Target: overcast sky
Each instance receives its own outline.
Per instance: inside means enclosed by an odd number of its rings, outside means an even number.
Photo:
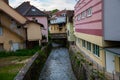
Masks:
[[[9,0],[10,5],[14,8],[18,6],[25,1],[30,1],[31,5],[33,5],[41,10],[45,10],[43,9],[48,10],[52,10],[58,8],[56,9],[62,10],[66,8],[67,9],[73,10],[76,3],[76,0]]]

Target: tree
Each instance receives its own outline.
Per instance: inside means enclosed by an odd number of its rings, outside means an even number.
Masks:
[[[53,14],[59,11],[58,9],[55,9],[51,11],[52,13]]]

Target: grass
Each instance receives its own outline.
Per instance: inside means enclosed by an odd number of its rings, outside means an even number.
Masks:
[[[16,56],[10,56],[12,57],[0,58],[0,80],[13,80],[16,75],[23,66],[25,63],[24,61],[30,58],[32,56],[18,56],[20,57]]]
[[[24,64],[15,64],[17,65],[12,65],[6,66],[2,68],[0,68],[0,79],[3,80],[13,80],[16,75],[23,65]]]

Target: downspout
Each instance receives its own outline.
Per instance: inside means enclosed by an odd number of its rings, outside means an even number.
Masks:
[[[28,38],[27,32],[27,28],[25,28],[26,39],[25,40],[26,48],[28,48],[28,47],[27,44],[28,46],[28,41],[27,36]]]

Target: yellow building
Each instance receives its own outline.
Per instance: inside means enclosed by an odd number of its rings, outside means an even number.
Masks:
[[[22,24],[27,20],[24,18],[15,11],[10,7],[9,8],[8,4],[3,1],[0,1],[0,50],[11,50],[15,51],[15,50],[24,48],[25,46],[24,44],[26,43],[24,42],[26,38],[25,31],[25,30],[21,24]],[[16,17],[14,16],[15,14],[16,16]],[[19,21],[18,19],[19,17]]]
[[[38,41],[38,45],[40,43],[42,42],[40,42],[42,38],[40,37],[42,36],[41,33],[41,28],[42,24],[39,24],[34,22],[30,22],[24,17],[17,12],[7,4],[7,0],[0,0],[0,50],[11,50],[15,51],[15,50],[24,48],[26,43],[24,43],[28,40],[29,41],[33,40],[32,41],[36,40],[34,41]],[[34,30],[38,29],[37,30],[37,31]],[[31,29],[31,33],[30,31]],[[35,28],[32,28],[33,27]]]
[[[28,48],[32,48],[32,47],[37,45],[41,45],[42,35],[41,31],[42,33],[41,28],[42,26],[43,28],[43,25],[39,23],[36,23],[32,21],[28,21],[25,26],[26,30],[27,29],[26,33],[27,31],[27,43],[28,47],[27,45]]]
[[[61,10],[63,11],[59,11],[55,13],[52,17],[50,21],[50,25],[49,29],[51,36],[53,39],[57,38],[57,39],[61,38],[65,38],[66,39],[67,38],[66,31],[67,30],[66,23],[66,10]]]

